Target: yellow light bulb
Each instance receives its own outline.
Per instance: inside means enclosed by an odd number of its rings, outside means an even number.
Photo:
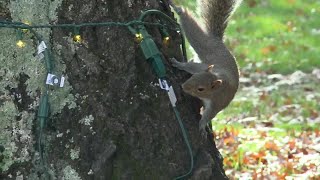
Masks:
[[[26,45],[22,40],[18,40],[16,44],[19,48],[22,48],[26,46]]]
[[[23,22],[25,25],[31,25],[31,23],[27,21]],[[28,30],[29,29],[22,29],[22,30],[25,34]]]
[[[141,42],[143,39],[143,37],[141,33],[137,33],[136,35],[135,33],[135,39],[137,42]]]
[[[28,21],[24,21],[23,23],[27,25],[31,25],[32,24]]]
[[[168,36],[166,37],[164,37],[163,40],[163,44],[166,46],[168,46],[170,41],[170,37]]]
[[[73,38],[74,41],[79,43],[80,41],[81,43],[82,39],[80,35],[75,35]]]

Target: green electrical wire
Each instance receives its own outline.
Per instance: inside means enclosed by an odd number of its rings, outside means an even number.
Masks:
[[[44,171],[45,179],[48,180],[49,179],[49,175],[48,170],[46,157],[43,150],[46,144],[45,140],[44,131],[49,113],[49,101],[48,99],[49,97],[47,89],[46,90],[43,94],[40,99],[40,102],[38,112],[39,129],[38,146],[40,158],[40,163],[44,169]]]
[[[69,24],[60,24],[36,25],[28,25],[21,22],[16,22],[0,21],[0,27],[7,28],[13,28],[30,29],[34,29],[53,28],[71,28],[69,29],[88,27],[101,27],[120,26],[125,27],[137,25],[146,25],[163,27],[167,27],[168,29],[175,30],[177,30],[165,24],[157,23],[145,22],[138,20],[132,20],[134,21],[124,22],[125,23],[119,22],[107,22],[93,23],[89,23]]]
[[[190,167],[188,172],[183,175],[176,177],[175,180],[182,179],[186,178],[187,177],[192,174],[192,173],[194,166],[194,162],[192,148],[190,142],[189,142],[186,130],[182,122],[181,116],[180,116],[179,112],[176,107],[173,107],[174,112],[179,124],[180,128],[182,132],[183,138],[187,146],[189,155],[190,155]]]
[[[180,25],[174,20],[170,17],[164,13],[158,10],[152,10],[154,9],[145,11],[140,15],[139,20],[139,21],[144,22],[144,19],[148,16],[152,15],[156,15],[164,20],[168,21],[169,22],[174,26],[175,26],[175,27],[180,29]]]
[[[42,94],[41,98],[40,99],[38,113],[37,118],[38,116],[39,130],[38,145],[38,149],[40,157],[40,163],[44,169],[44,175],[46,180],[50,180],[46,160],[43,149],[45,146],[44,130],[47,120],[49,113],[49,102],[48,97],[49,99],[48,90],[48,85],[45,85],[45,90]],[[50,48],[46,48],[43,53],[44,53],[44,56],[47,73],[51,73],[52,71],[52,63],[50,57],[51,57]],[[43,40],[41,36],[35,31],[31,28],[20,28],[23,29],[29,29],[31,33],[35,36],[39,43],[40,44]],[[30,26],[20,22],[6,22],[0,21],[0,27],[2,22],[2,24],[13,25],[22,25],[27,27]]]
[[[43,40],[42,37],[33,29],[50,28],[68,28],[79,31],[80,28],[85,27],[94,27],[117,26],[128,27],[130,32],[135,35],[140,32],[133,26],[138,26],[140,30],[145,28],[141,26],[147,25],[156,26],[173,30],[179,31],[182,41],[182,52],[184,57],[184,61],[188,60],[186,54],[185,42],[184,37],[181,31],[180,25],[174,20],[162,12],[158,10],[148,10],[143,12],[137,20],[126,22],[111,22],[89,23],[70,24],[40,25],[29,25],[19,22],[0,21],[0,28],[28,29],[36,38],[40,44]],[[39,145],[40,160],[45,169],[45,179],[49,179],[49,174],[47,168],[46,162],[42,146],[45,146],[44,135],[43,131],[49,112],[48,89],[48,85],[45,85],[46,89],[41,98],[38,113],[39,125],[40,123],[39,137],[38,141]],[[176,179],[183,179],[192,174],[194,164],[193,155],[191,145],[188,139],[187,132],[182,122],[179,112],[176,107],[173,107],[174,112],[177,119],[182,132],[183,138],[186,144],[190,158],[190,167],[189,171],[185,174],[175,178]],[[50,48],[47,47],[43,52],[44,56],[47,73],[51,73],[53,68],[52,64]],[[143,21],[149,15],[156,15],[162,20],[170,23],[171,26],[161,23],[152,23]],[[157,73],[160,74],[164,76],[165,71],[164,73]]]
[[[158,10],[148,10],[146,11],[145,11],[140,15],[139,20],[143,22],[146,17],[152,15],[156,15],[166,21],[171,23],[175,28],[176,31],[179,31],[182,42],[181,41],[182,47],[181,47],[182,49],[183,57],[184,57],[183,61],[187,62],[187,54],[186,49],[184,36],[181,30],[181,28],[179,24],[173,19],[164,13]]]
[[[184,126],[179,112],[176,106],[172,106],[176,117],[178,121],[180,128],[182,132],[183,138],[187,147],[190,158],[190,167],[188,172],[180,176],[173,178],[176,180],[183,179],[191,175],[194,167],[194,162],[192,148],[187,135],[187,132]],[[177,31],[178,30],[181,30],[180,25],[175,21],[171,18],[162,12],[157,10],[147,10],[141,14],[139,20],[143,21],[148,15],[156,15],[160,18],[164,20],[169,22],[176,27]],[[182,52],[185,59],[186,61],[187,59],[185,45],[185,43],[182,32],[180,31],[182,40]],[[163,78],[159,76],[159,72],[158,74],[159,78]],[[156,67],[152,67],[155,69],[156,69]],[[163,74],[160,74],[161,75],[163,76]]]

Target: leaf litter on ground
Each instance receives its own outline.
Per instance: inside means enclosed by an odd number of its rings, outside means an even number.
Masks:
[[[320,103],[320,69],[315,69],[310,73],[305,73],[300,70],[288,75],[274,74],[269,74],[262,72],[244,73],[241,78],[241,86],[237,95],[231,105],[216,117],[213,121],[213,127],[218,147],[224,158],[224,164],[226,172],[230,179],[320,179]]]

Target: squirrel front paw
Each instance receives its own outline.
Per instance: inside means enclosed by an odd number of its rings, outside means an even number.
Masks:
[[[203,139],[206,139],[207,137],[207,133],[205,129],[206,128],[206,124],[204,124],[200,122],[199,124],[199,128],[200,134]]]
[[[203,140],[204,138],[204,140],[207,139],[207,135],[208,135],[206,131],[205,130],[205,129],[201,130],[200,129],[200,134]]]
[[[181,63],[174,58],[169,58],[170,63],[171,61],[172,66],[178,68],[182,66],[180,65]]]

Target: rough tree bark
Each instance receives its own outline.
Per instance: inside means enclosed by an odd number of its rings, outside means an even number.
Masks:
[[[66,87],[50,89],[51,112],[46,131],[47,144],[46,151],[50,177],[55,179],[172,179],[188,171],[190,164],[189,155],[178,124],[166,93],[159,88],[157,78],[136,44],[132,35],[126,27],[90,27],[79,29],[84,41],[78,45],[72,42],[71,29],[36,30],[49,42],[54,56],[55,72],[66,76]],[[1,127],[0,146],[0,179],[44,179],[36,146],[38,124],[36,115],[45,76],[44,64],[35,58],[36,39],[29,33],[25,34],[27,45],[24,49],[16,49],[15,44],[15,30],[0,28],[0,36],[2,40],[0,54],[0,123]],[[7,1],[0,2],[0,20],[28,21],[34,24],[43,24],[117,21],[124,22],[136,19],[144,9],[159,9],[172,17],[172,14],[166,3],[155,0],[118,0],[110,1],[98,0],[94,1],[88,0],[79,1],[75,0],[51,0],[39,1],[35,0]],[[188,133],[194,153],[195,168],[190,179],[226,179],[222,165],[222,158],[215,146],[213,139],[210,135],[206,140],[202,139],[198,131],[200,101],[182,93],[180,85],[189,75],[171,67],[165,59],[168,77],[175,90],[178,100],[177,105]],[[179,38],[175,32],[169,32],[174,36],[169,48],[163,46],[159,30],[153,26],[148,29],[166,59],[173,56],[182,59],[178,44]]]

